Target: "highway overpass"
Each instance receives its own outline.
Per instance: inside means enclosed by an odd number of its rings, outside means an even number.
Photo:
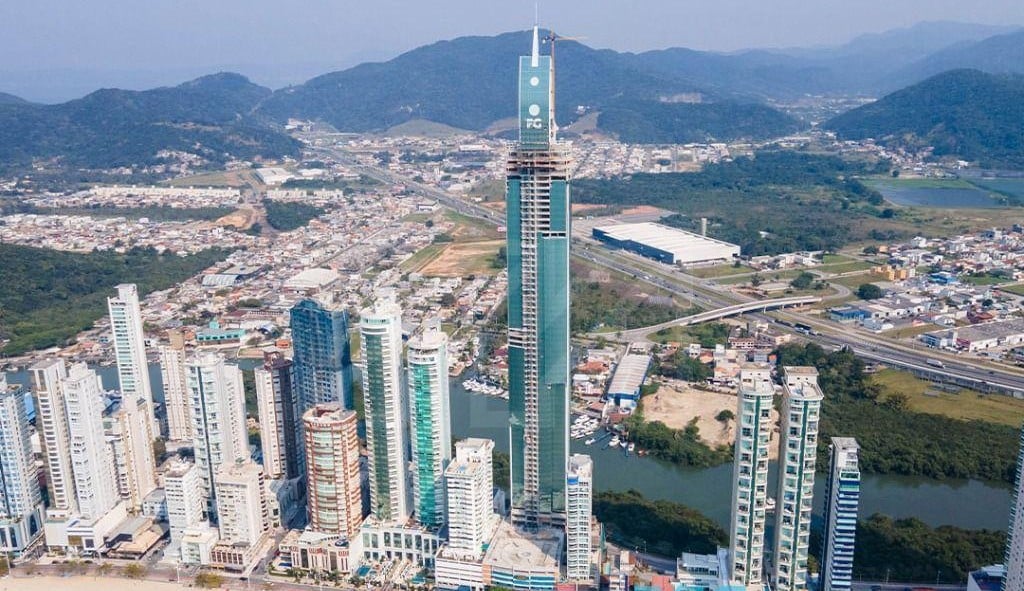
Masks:
[[[645,340],[648,335],[664,329],[680,326],[685,326],[751,312],[764,312],[768,310],[816,303],[821,301],[820,297],[805,296],[790,297],[750,302],[728,306],[676,319],[655,325],[622,331],[615,333],[616,340],[629,341]],[[607,337],[607,333],[591,333],[592,337],[603,336]]]

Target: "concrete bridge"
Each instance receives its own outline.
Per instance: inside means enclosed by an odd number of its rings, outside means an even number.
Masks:
[[[659,324],[645,327],[621,331],[611,335],[607,333],[590,333],[591,338],[615,336],[616,339],[624,341],[637,341],[646,340],[648,335],[664,329],[680,326],[686,326],[750,312],[762,312],[774,309],[818,303],[822,298],[811,296],[791,297],[748,302],[708,311],[676,319]]]

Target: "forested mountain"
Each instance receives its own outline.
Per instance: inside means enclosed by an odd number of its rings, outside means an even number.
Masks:
[[[993,36],[973,43],[960,43],[934,53],[892,74],[886,81],[886,87],[890,90],[894,90],[946,71],[957,69],[974,69],[996,74],[1007,73],[1024,73],[1024,30],[1011,33]]]
[[[11,94],[0,92],[0,105],[7,104],[24,104],[28,102],[17,96]]]
[[[843,138],[855,139],[872,138],[892,144],[933,145],[937,155],[977,162],[986,167],[1024,167],[1024,75],[995,75],[973,70],[956,70],[941,74],[836,117],[824,124],[826,128],[834,130]]]
[[[143,91],[103,89],[77,100],[55,105],[0,101],[0,168],[27,164],[37,159],[54,159],[66,165],[96,168],[150,164],[160,161],[156,154],[162,150],[178,150],[196,154],[216,164],[232,158],[277,157],[298,152],[297,142],[257,120],[251,113],[257,104],[272,93],[269,89],[253,84],[240,75],[223,73],[204,77],[176,86]]]
[[[526,31],[488,37],[464,37],[417,48],[386,62],[365,64],[317,77],[303,84],[275,91],[257,85],[236,74],[216,74],[176,86],[143,91],[104,89],[77,100],[55,105],[33,104],[9,95],[0,95],[0,170],[26,166],[40,160],[72,167],[97,168],[158,163],[161,150],[193,152],[215,165],[233,158],[252,159],[297,154],[299,144],[278,130],[289,117],[323,121],[342,131],[381,131],[411,120],[423,120],[480,131],[515,114],[516,57],[528,51],[531,35]],[[748,51],[726,54],[676,48],[635,54],[593,49],[572,40],[557,43],[557,118],[563,129],[585,113],[596,113],[597,129],[631,142],[660,143],[770,138],[799,130],[802,125],[772,105],[807,95],[875,95],[898,80],[916,81],[922,73],[961,64],[1001,73],[1024,70],[1024,32],[1010,32],[1005,28],[949,23],[923,23],[910,28],[865,36],[835,48]],[[980,102],[996,110],[973,108],[969,101],[955,108],[934,103],[905,126],[921,141],[937,140],[940,152],[1011,164],[1016,127],[1001,92]],[[846,137],[898,133],[881,127],[861,128],[855,122],[893,106],[915,108],[913,96],[921,90],[908,90],[833,123]],[[963,80],[935,92],[954,91],[976,96],[970,82]],[[935,127],[949,122],[954,110],[958,128]]]

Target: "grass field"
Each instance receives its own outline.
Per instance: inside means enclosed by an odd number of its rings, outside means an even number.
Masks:
[[[461,214],[453,211],[445,211],[445,218],[456,224],[456,228],[453,230],[452,235],[456,242],[472,242],[484,240],[491,240],[504,239],[504,236],[498,232],[495,226],[486,221]]]
[[[447,245],[445,244],[431,244],[418,251],[399,265],[400,270],[407,272],[417,272],[440,255]]]
[[[499,270],[493,266],[492,262],[496,259],[499,248],[504,245],[504,241],[495,240],[477,242],[450,244],[419,270],[426,276],[437,277],[464,277],[470,275],[493,275]]]
[[[895,393],[905,394],[909,399],[909,408],[917,412],[940,415],[962,420],[980,420],[994,423],[1019,427],[1024,419],[1024,401],[1001,395],[984,395],[968,390],[961,390],[957,393],[942,392],[933,384],[902,371],[887,369],[870,376],[873,382],[881,385],[883,389],[883,397]]]
[[[752,272],[753,269],[745,265],[736,266],[732,264],[724,264],[712,266],[691,268],[685,270],[686,273],[700,278],[714,278],[732,275]]]
[[[1012,285],[1000,285],[999,288],[1000,290],[1014,294],[1024,296],[1024,283],[1019,283]]]
[[[979,276],[961,275],[960,280],[965,283],[978,286],[993,285],[1000,285],[1000,284],[1012,282],[1013,280],[1009,278],[997,277],[989,275]]]
[[[865,261],[851,260],[850,261],[828,264],[813,268],[816,270],[832,274],[838,274],[871,269],[874,265]]]
[[[166,185],[181,187],[241,187],[263,185],[252,170],[235,170],[233,171],[220,171],[200,174],[173,179],[165,182]]]

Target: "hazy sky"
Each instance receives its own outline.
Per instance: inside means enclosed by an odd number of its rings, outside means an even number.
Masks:
[[[313,74],[371,59],[383,59],[431,41],[472,34],[485,35],[526,28],[533,20],[534,1],[445,0],[1,0],[0,11],[0,91],[58,84],[54,74],[63,71],[69,83],[94,85],[143,84],[150,78],[168,83],[212,70],[232,68],[273,86],[300,81]],[[540,3],[540,23],[566,35],[586,36],[586,44],[628,51],[677,46],[717,50],[757,47],[803,46],[842,43],[863,32],[877,32],[931,20],[1024,25],[1024,3],[1020,0],[711,0],[549,0]]]

